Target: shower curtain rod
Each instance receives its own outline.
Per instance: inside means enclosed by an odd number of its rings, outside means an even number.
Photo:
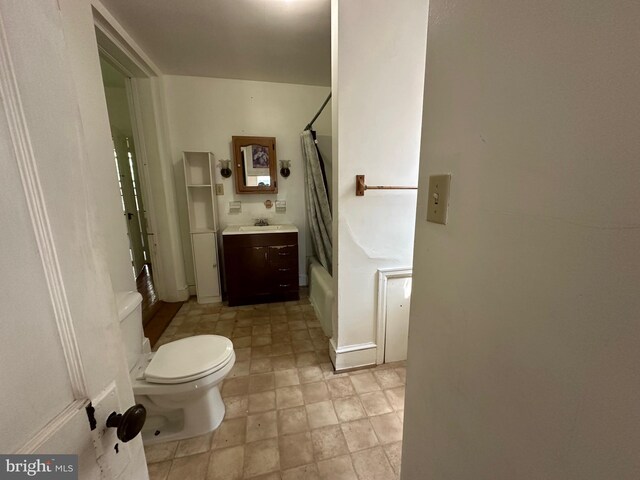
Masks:
[[[329,101],[330,100],[332,95],[330,91],[328,96],[322,105],[319,110],[313,118],[307,125],[305,129],[305,131],[311,129],[314,122],[319,116],[322,112],[326,105]]]

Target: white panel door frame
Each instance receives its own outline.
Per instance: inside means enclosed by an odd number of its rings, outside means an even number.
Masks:
[[[384,363],[385,353],[386,326],[387,314],[386,316],[387,304],[387,284],[390,279],[401,278],[412,278],[412,268],[408,267],[395,267],[393,268],[387,268],[379,269],[377,274],[378,280],[377,302],[376,313],[376,329],[377,333],[376,340],[377,348],[376,361],[378,365]]]

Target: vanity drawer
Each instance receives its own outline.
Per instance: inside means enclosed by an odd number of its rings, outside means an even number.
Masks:
[[[281,293],[288,292],[293,292],[298,290],[298,277],[288,277],[290,278],[276,280],[274,286],[276,291]]]
[[[281,246],[269,246],[269,260],[272,265],[280,267],[281,266],[295,266],[297,269],[298,253],[297,245],[283,245]]]
[[[286,264],[274,265],[272,268],[272,272],[275,278],[297,277],[298,271],[297,264],[293,264],[287,265]]]

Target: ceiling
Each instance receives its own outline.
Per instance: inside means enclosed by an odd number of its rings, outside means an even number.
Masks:
[[[101,0],[105,6],[165,74],[200,76],[314,85],[330,86],[330,0]]]

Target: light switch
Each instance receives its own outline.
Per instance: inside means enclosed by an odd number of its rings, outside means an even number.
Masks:
[[[220,183],[219,184],[215,184],[215,189],[216,195],[224,195],[224,184]]]
[[[430,222],[442,224],[447,224],[447,217],[449,198],[449,191],[451,175],[446,173],[445,175],[433,175],[429,177],[428,206],[427,221]]]

